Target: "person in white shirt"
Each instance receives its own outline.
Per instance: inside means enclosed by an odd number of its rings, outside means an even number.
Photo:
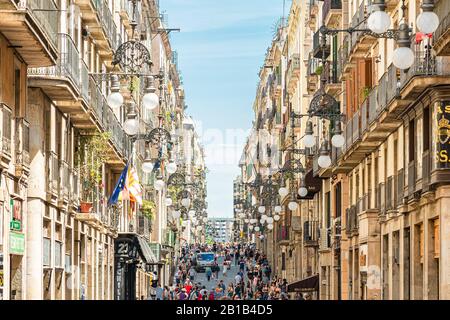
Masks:
[[[241,282],[242,278],[238,273],[235,277],[235,284],[237,285]]]

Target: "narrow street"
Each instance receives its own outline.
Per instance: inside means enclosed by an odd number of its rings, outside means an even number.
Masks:
[[[0,0],[0,300],[256,300],[450,300],[450,0]],[[223,273],[225,262],[231,261],[230,269]]]

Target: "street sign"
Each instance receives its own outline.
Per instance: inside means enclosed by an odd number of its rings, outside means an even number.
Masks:
[[[16,220],[12,220],[10,223],[10,229],[13,230],[17,231],[21,231],[21,222]]]
[[[11,232],[10,233],[10,254],[21,255],[25,254],[24,253],[25,247],[25,236],[23,233]]]

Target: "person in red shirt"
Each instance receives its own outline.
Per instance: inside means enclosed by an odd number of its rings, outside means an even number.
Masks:
[[[192,288],[192,285],[189,279],[187,279],[185,283],[184,288],[185,288],[188,295],[189,295]]]

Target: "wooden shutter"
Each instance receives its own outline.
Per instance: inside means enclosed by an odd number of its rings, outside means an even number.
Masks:
[[[424,253],[424,226],[422,222],[419,227],[419,251],[420,263],[423,263]]]

